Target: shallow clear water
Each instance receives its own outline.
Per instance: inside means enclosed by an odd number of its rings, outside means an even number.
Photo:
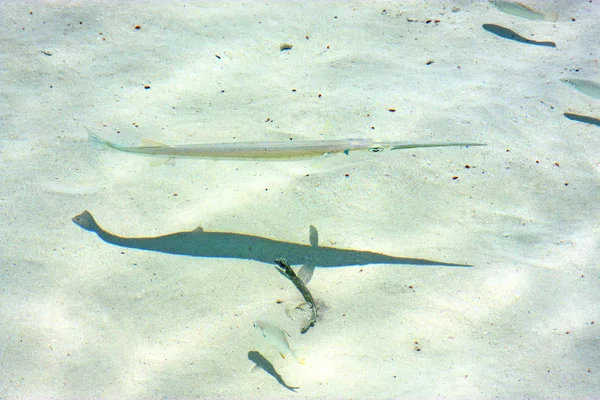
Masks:
[[[596,47],[600,9],[594,3],[527,3],[560,14],[557,22],[532,21],[508,15],[484,2],[328,3],[129,3],[71,2],[2,4],[0,114],[2,120],[0,222],[1,256],[0,397],[82,397],[367,398],[432,397],[453,398],[594,397],[598,392],[600,215],[599,100],[573,90],[559,79],[572,77],[599,81]],[[362,137],[392,140],[486,142],[487,147],[414,149],[373,154],[358,152],[290,162],[184,160],[152,167],[146,157],[89,148],[85,126],[118,143],[135,145],[143,138],[169,144]],[[303,296],[275,269],[274,258],[316,267],[308,288],[321,305],[319,322],[302,336],[303,312],[296,309]],[[254,320],[265,320],[289,333],[289,345],[305,353],[305,365],[281,356],[253,327]],[[493,23],[532,40],[553,41],[556,47],[519,42],[482,28]],[[258,352],[296,393],[264,371],[251,372]],[[84,230],[71,220],[87,209],[102,229]],[[283,42],[294,46],[280,52]]]

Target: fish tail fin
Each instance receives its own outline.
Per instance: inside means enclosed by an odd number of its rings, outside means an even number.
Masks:
[[[305,363],[305,358],[304,351],[300,349],[290,349],[291,351],[291,353],[298,363],[303,364]]]
[[[544,13],[544,20],[547,21],[552,22],[556,22],[558,18],[558,13],[555,11],[552,11]]]
[[[93,132],[88,128],[86,126],[86,130],[88,130],[88,142],[91,148],[104,150],[112,148],[116,148],[116,146],[112,143],[102,138]]]

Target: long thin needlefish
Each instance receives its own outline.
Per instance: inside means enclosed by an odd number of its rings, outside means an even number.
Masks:
[[[279,160],[305,158],[319,156],[330,153],[347,153],[357,150],[366,150],[372,152],[377,152],[388,150],[434,147],[465,146],[481,146],[485,144],[473,142],[427,142],[379,141],[366,138],[327,140],[252,142],[241,142],[171,145],[166,145],[153,142],[147,145],[137,146],[126,146],[110,142],[89,131],[89,143],[93,148],[102,149],[113,149],[124,152],[169,158],[203,158],[226,159],[255,160]]]

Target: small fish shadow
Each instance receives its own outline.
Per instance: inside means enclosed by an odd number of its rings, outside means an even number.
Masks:
[[[556,43],[549,41],[535,41],[524,37],[512,30],[495,24],[483,24],[482,26],[484,30],[503,38],[515,41],[522,43],[540,46],[552,47],[556,47]]]
[[[276,370],[272,363],[261,354],[257,351],[248,351],[248,359],[256,364],[253,368],[253,370],[258,368],[263,370],[276,379],[278,383],[287,389],[291,391],[296,392],[299,387],[290,386],[286,384],[282,377]]]
[[[593,125],[600,127],[600,119],[592,117],[577,114],[569,113],[564,113],[563,115],[568,119]]]

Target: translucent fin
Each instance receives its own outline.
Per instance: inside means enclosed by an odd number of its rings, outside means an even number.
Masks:
[[[331,165],[332,164],[328,162],[332,159],[332,154],[330,153],[324,153],[319,157],[312,162],[311,166],[313,171],[319,171],[324,169],[328,166],[327,164]]]
[[[326,138],[329,136],[330,136],[332,129],[333,125],[332,124],[329,120],[327,120],[324,125],[323,129],[319,132],[320,135]]]
[[[309,284],[313,276],[316,266],[314,265],[303,265],[300,269],[297,274],[298,276],[306,285]]]
[[[161,157],[157,157],[149,160],[149,164],[151,167],[155,167],[167,164],[168,163],[173,160],[173,158]]]
[[[291,352],[294,357],[298,363],[303,364],[305,363],[305,359],[304,352],[303,350],[295,349],[291,350]]]
[[[171,147],[167,145],[162,143],[147,139],[142,139],[142,141],[141,141],[143,146],[152,147]]]
[[[265,131],[264,140],[268,142],[273,141],[289,141],[298,140],[298,138],[302,138],[302,135],[297,134],[288,132],[272,130],[270,130],[266,132]]]
[[[545,21],[556,22],[558,18],[558,13],[554,11],[550,11],[552,12],[548,12],[544,13],[544,19]]]
[[[88,132],[88,142],[91,148],[98,149],[104,150],[112,148],[116,148],[114,144],[102,138],[90,130],[89,128],[85,127],[85,128]]]

